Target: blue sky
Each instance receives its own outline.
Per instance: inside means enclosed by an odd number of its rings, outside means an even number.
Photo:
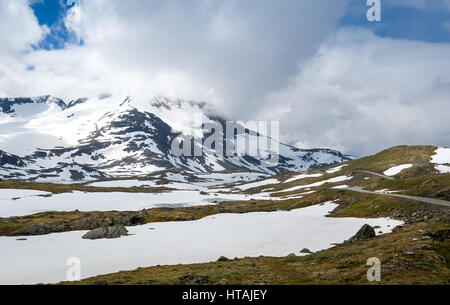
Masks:
[[[67,0],[40,0],[31,5],[31,6],[41,26],[44,25],[48,26],[51,32],[44,40],[40,42],[39,47],[46,49],[62,49],[69,42],[73,42],[73,35],[67,29],[62,21],[64,17],[67,13],[68,9],[75,4],[67,5]]]
[[[424,9],[395,5],[387,0],[382,0],[382,22],[368,22],[366,18],[367,6],[365,0],[351,0],[348,8],[339,23],[339,27],[352,26],[356,26],[369,29],[381,37],[388,37],[396,39],[419,40],[429,42],[450,42],[450,26],[446,30],[443,25],[446,21],[450,24],[450,11],[437,6]],[[75,43],[73,36],[66,28],[61,21],[66,14],[69,8],[73,6],[75,2],[70,5],[67,4],[67,0],[39,0],[31,6],[34,12],[39,21],[40,25],[46,25],[51,29],[51,33],[40,43],[39,47],[46,49],[58,49],[63,48],[68,43]]]
[[[370,29],[375,32],[378,36],[399,39],[418,40],[430,42],[450,42],[450,29],[445,29],[443,25],[446,21],[450,21],[450,11],[437,6],[424,9],[420,9],[412,7],[401,6],[390,4],[389,0],[382,0],[382,22],[368,22],[366,16],[367,6],[364,1],[356,0],[351,2],[350,7],[340,23],[341,26],[358,26]]]

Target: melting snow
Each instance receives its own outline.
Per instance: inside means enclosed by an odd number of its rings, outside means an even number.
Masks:
[[[338,166],[334,168],[330,169],[326,171],[328,174],[332,174],[337,172],[341,170],[345,167],[349,165],[347,164],[339,166]]]
[[[323,176],[323,174],[319,174],[321,173],[317,174],[302,174],[294,176],[291,178],[283,182],[285,183],[289,183],[298,180],[308,178],[314,178]]]
[[[38,196],[47,195],[52,194],[47,192],[41,191],[32,190],[20,189],[0,189],[0,200],[12,200],[27,197]]]
[[[85,231],[80,231],[28,237],[26,241],[19,241],[11,237],[0,237],[0,247],[2,251],[2,258],[0,262],[0,284],[20,284],[53,283],[66,280],[68,258],[77,257],[81,262],[81,274],[83,278],[146,266],[197,263],[215,261],[219,256],[234,257],[256,257],[260,255],[281,257],[293,253],[299,254],[300,249],[307,248],[316,251],[328,248],[334,243],[342,242],[355,234],[362,225],[367,224],[374,226],[378,224],[383,232],[388,232],[402,222],[385,218],[373,219],[343,218],[323,217],[338,206],[334,203],[328,203],[290,211],[266,212],[243,214],[223,214],[211,216],[195,221],[182,222],[152,223],[140,226],[127,228],[131,236],[107,240],[85,240],[81,238]]]
[[[435,151],[435,155],[433,155],[431,159],[431,163],[437,164],[435,167],[438,172],[439,170],[439,173],[450,173],[450,166],[444,165],[446,164],[450,164],[450,148],[446,148],[440,147]]]
[[[339,177],[335,177],[327,180],[321,181],[306,185],[301,185],[286,189],[279,192],[290,192],[302,189],[305,189],[313,187],[317,187],[322,185],[326,183],[333,183],[340,182],[352,179],[354,177],[340,176]]]
[[[405,165],[401,165],[393,167],[389,169],[384,172],[384,175],[389,176],[394,176],[396,175],[405,169],[410,168],[414,165],[410,164],[403,164]]]

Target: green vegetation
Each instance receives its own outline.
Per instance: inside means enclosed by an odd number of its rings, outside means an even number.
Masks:
[[[132,187],[128,188],[120,187],[96,187],[90,186],[83,184],[61,184],[45,183],[31,182],[11,180],[0,180],[0,189],[23,189],[36,190],[41,191],[50,192],[54,194],[65,193],[74,191],[89,192],[116,192],[139,193],[155,193],[167,191],[172,190],[171,188],[163,187]]]

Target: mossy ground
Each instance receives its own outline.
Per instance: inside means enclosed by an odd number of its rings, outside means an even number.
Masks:
[[[131,187],[127,188],[119,187],[95,187],[84,184],[61,184],[45,183],[31,182],[11,180],[0,180],[0,189],[24,189],[42,191],[49,192],[55,194],[66,193],[75,191],[86,192],[115,192],[138,193],[157,193],[172,190],[171,188],[166,187],[162,186],[156,187]]]

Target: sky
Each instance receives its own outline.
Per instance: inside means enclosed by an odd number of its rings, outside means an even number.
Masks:
[[[219,115],[231,120],[280,120],[281,140],[301,148],[327,147],[358,156],[371,154],[394,145],[413,144],[450,145],[450,0],[381,0],[381,21],[369,22],[366,16],[369,7],[366,0],[281,0],[151,0],[80,0],[70,4],[65,0],[0,0],[0,97],[54,95],[67,100],[104,94],[126,94],[145,104],[155,96],[204,102]]]

